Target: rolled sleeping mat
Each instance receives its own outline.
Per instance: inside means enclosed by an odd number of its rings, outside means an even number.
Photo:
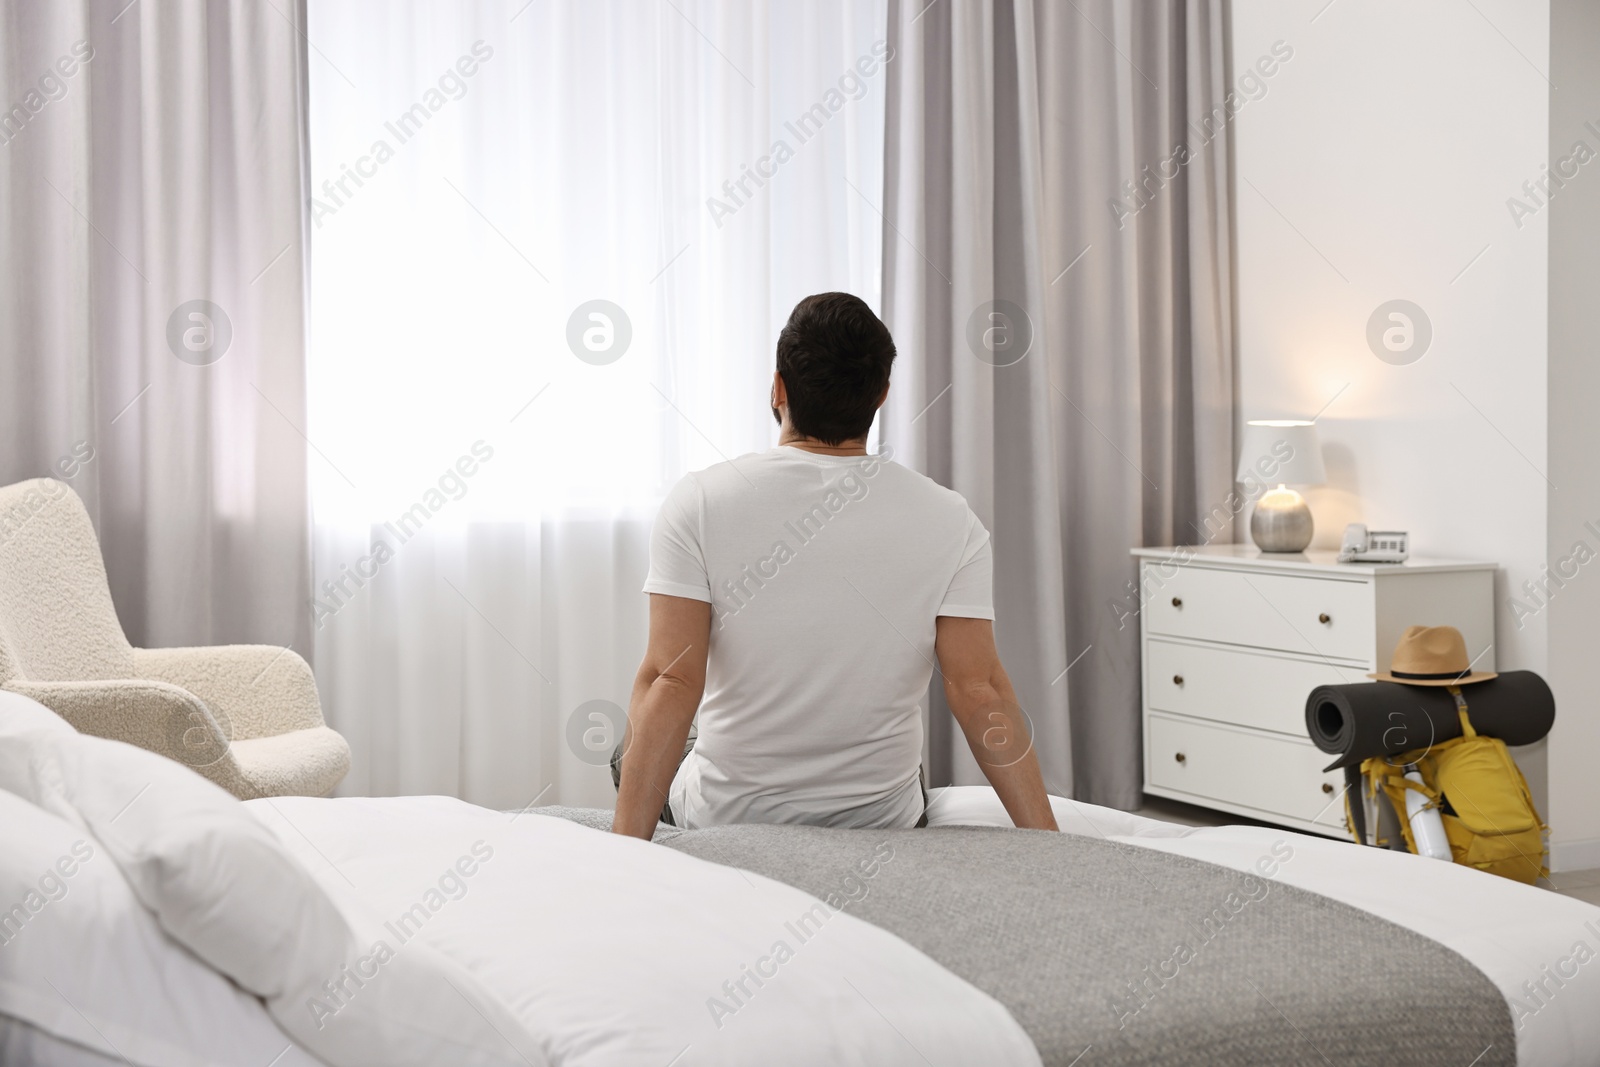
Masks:
[[[1319,749],[1337,757],[1326,771],[1356,765],[1369,758],[1391,756],[1459,737],[1462,733],[1455,700],[1445,687],[1407,685],[1390,682],[1319,686],[1311,692],[1306,705],[1306,725],[1310,738]],[[1512,671],[1490,680],[1461,687],[1474,731],[1517,747],[1544,739],[1553,725],[1555,710],[1554,696],[1543,678],[1531,671]]]

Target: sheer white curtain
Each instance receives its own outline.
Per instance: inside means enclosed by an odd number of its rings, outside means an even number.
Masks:
[[[766,405],[775,337],[792,304],[808,292],[842,288],[879,304],[885,0],[827,0],[803,5],[745,0],[575,0],[438,5],[424,0],[310,0],[308,16],[313,213],[309,418],[316,582],[316,662],[326,713],[356,751],[346,793],[444,793],[500,808],[547,802],[610,805],[613,794],[605,758],[617,722],[608,705],[624,708],[644,639],[647,530],[661,495],[683,472],[774,443],[775,429]]]

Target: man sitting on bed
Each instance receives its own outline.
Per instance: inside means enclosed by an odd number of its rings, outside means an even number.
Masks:
[[[868,429],[887,396],[895,347],[889,331],[864,302],[846,293],[824,293],[800,301],[780,335],[770,404],[781,428],[779,446],[684,476],[663,504],[652,535],[647,592],[650,596],[649,645],[633,686],[612,831],[649,839],[659,817],[683,828],[732,823],[784,823],[856,828],[911,828],[925,823],[926,796],[920,771],[923,737],[922,708],[937,661],[946,700],[980,764],[1017,827],[1056,829],[1026,723],[994,645],[989,534],[959,494],[866,449]],[[699,738],[684,751],[698,709]]]

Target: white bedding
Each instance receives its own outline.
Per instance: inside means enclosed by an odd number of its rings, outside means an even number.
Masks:
[[[777,882],[551,817],[497,813],[444,797],[382,799],[278,799],[247,804],[338,901],[358,900],[388,917],[398,954],[413,937],[456,959],[502,999],[538,1039],[551,1064],[563,1067],[662,1067],[837,1064],[870,1067],[1039,1065],[1033,1044],[1002,1006],[892,935]]]
[[[1480,969],[1503,993],[1512,1009],[1520,1067],[1558,1067],[1600,1064],[1600,907],[1450,863],[1273,828],[1242,826],[1207,828],[1187,827],[1052,796],[1053,809],[1063,832],[1092,835],[1263,875],[1258,865],[1275,842],[1287,842],[1294,855],[1273,867],[1272,878],[1342,902],[1401,925],[1449,947]],[[984,787],[953,787],[935,792],[929,807],[929,826],[970,825],[1012,826],[994,791]]]
[[[398,954],[414,939],[458,962],[508,1007],[540,1044],[530,1055],[562,1067],[607,1064],[689,1067],[696,1064],[1037,1065],[1037,1052],[1003,1007],[890,934],[770,880],[537,814],[509,816],[443,797],[345,800],[279,799],[246,805],[343,906],[361,905],[387,918]],[[1507,997],[1516,1025],[1518,1063],[1530,1067],[1600,1062],[1600,907],[1448,864],[1266,827],[1191,828],[1053,797],[1063,832],[1094,835],[1272,877],[1378,915],[1452,948],[1483,971]],[[0,1018],[0,1061],[80,1062],[63,1037],[99,1049],[105,1040],[25,1015],[41,1032]],[[230,1025],[241,1064],[310,1059],[286,1040],[255,998],[242,997]],[[991,789],[953,788],[935,793],[929,825],[1010,825]],[[78,887],[25,932],[34,944],[88,897]],[[135,1054],[131,1038],[118,1051],[142,1067],[167,1067],[170,1058]],[[117,973],[102,960],[87,974],[109,978]],[[194,1034],[162,1031],[154,1037],[190,1041]],[[22,966],[14,944],[6,958]]]
[[[382,924],[354,906],[340,907],[240,801],[173,760],[124,743],[62,730],[49,711],[39,706],[0,712],[0,799],[4,799],[1,900],[19,901],[0,923],[34,962],[7,951],[0,959],[0,1009],[83,1044],[165,1067],[239,1062],[238,1045],[258,1046],[277,1028],[260,1026],[262,1006],[294,1041],[331,1067],[547,1067],[517,1018],[467,968],[423,943],[389,952],[378,934]],[[79,914],[92,886],[101,888],[104,906]],[[72,989],[43,991],[52,972]]]

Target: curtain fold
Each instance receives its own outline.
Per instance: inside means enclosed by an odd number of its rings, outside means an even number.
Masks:
[[[533,4],[356,1],[312,6],[313,305],[310,390],[318,671],[330,724],[350,738],[355,762],[342,790],[354,794],[444,793],[500,809],[555,802],[609,807],[615,799],[608,764],[646,639],[648,531],[661,497],[682,474],[776,442],[768,401],[777,334],[795,302],[814,291],[849,290],[878,305],[885,12],[884,0],[673,0],[537,0]]]
[[[216,0],[151,3],[5,0],[0,18],[0,132],[0,484],[45,475],[63,479],[82,496],[96,524],[119,617],[134,644],[157,646],[241,642],[277,643],[312,654],[305,595],[310,583],[304,389],[304,3]]]
[[[884,203],[884,315],[906,359],[885,412],[882,432],[903,459],[966,496],[995,536],[997,641],[1034,728],[1034,742],[1052,790],[1128,810],[1141,804],[1138,619],[1140,599],[1128,550],[1136,545],[1186,543],[1232,536],[1201,521],[1232,492],[1233,365],[1225,11],[1219,0],[996,2],[890,0],[889,33],[896,55],[888,85]],[[982,781],[935,688],[930,694],[930,773],[935,784]]]

